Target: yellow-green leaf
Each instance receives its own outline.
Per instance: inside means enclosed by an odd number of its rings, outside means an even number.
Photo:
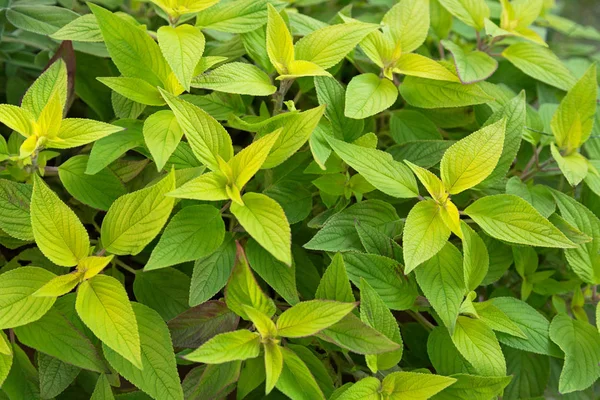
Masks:
[[[403,0],[396,4],[387,12],[382,21],[389,28],[395,42],[400,45],[401,53],[409,53],[415,50],[425,42],[430,24],[429,0]]]
[[[273,146],[279,137],[282,129],[281,128],[276,131],[262,137],[235,155],[229,162],[232,172],[233,183],[240,189],[244,187],[249,180],[258,172],[269,154]]]
[[[315,334],[324,329],[325,329],[338,322],[356,307],[357,303],[345,303],[328,300],[312,300],[299,303],[285,311],[280,315],[277,321],[277,329],[280,336],[292,338],[310,336]]]
[[[163,26],[158,29],[157,34],[160,49],[164,57],[181,85],[189,92],[190,86],[194,71],[204,52],[205,40],[204,36],[199,29],[191,25],[184,24],[176,27],[168,26]]]
[[[261,346],[260,337],[258,333],[243,329],[235,331],[224,333],[215,336],[202,345],[202,346],[185,356],[187,360],[209,364],[216,364],[239,360],[244,360],[257,357],[259,355]]]
[[[264,248],[280,261],[290,266],[292,262],[291,247],[291,232],[289,224],[285,214],[280,205],[274,200],[264,194],[254,193],[247,193],[242,196],[243,206],[236,202],[232,203],[231,210],[233,214],[248,233]]]
[[[443,221],[440,211],[440,205],[433,200],[426,200],[418,203],[412,208],[407,217],[403,235],[403,251],[405,266],[405,274],[407,274],[418,266],[432,257],[440,251],[446,243],[450,235],[450,230]]]
[[[285,22],[275,7],[268,2],[267,42],[266,46],[269,59],[279,74],[286,74],[288,71],[288,67],[295,58],[293,40]]]
[[[372,73],[365,73],[353,77],[347,88],[344,114],[347,117],[355,119],[363,119],[376,114],[392,106],[398,97],[398,90],[392,81],[388,79],[381,78]]]
[[[49,281],[43,286],[35,292],[33,294],[34,297],[55,297],[61,296],[69,292],[75,288],[80,281],[83,276],[81,272],[77,271],[73,271],[73,272],[55,277]]]
[[[43,181],[39,176],[34,175],[34,185],[30,209],[33,234],[36,242],[41,251],[55,264],[68,267],[76,265],[78,261],[82,259],[88,255],[90,245],[88,235],[86,230],[76,215]]]
[[[126,292],[120,282],[114,278],[106,275],[97,275],[91,279],[83,282],[78,289],[75,307],[80,318],[102,342],[125,358],[138,368],[142,369],[140,340],[136,318]]]
[[[165,196],[165,194],[175,189],[175,175],[173,171],[157,183],[149,187],[121,196],[112,204],[104,218],[101,229],[102,244],[107,251],[120,255],[130,254],[134,255],[139,253],[159,233],[169,217],[174,204],[174,198]]]
[[[436,80],[456,82],[460,82],[459,77],[438,62],[427,57],[417,54],[407,53],[409,54],[403,54],[394,66],[394,72],[407,75]]]
[[[450,194],[456,194],[475,186],[489,176],[495,168],[502,153],[504,142],[506,119],[502,120],[487,126],[459,141],[450,147],[445,153],[442,159],[440,168],[442,181]]]

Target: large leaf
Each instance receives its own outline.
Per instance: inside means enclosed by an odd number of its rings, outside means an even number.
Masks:
[[[31,222],[34,237],[38,246],[45,256],[57,265],[66,266],[74,266],[80,260],[87,256],[90,244],[87,232],[75,214],[43,181],[39,176],[34,175],[34,185],[31,203]]]
[[[189,91],[191,80],[194,74],[194,70],[201,58],[204,49],[205,41],[204,36],[200,30],[190,25],[184,24],[176,27],[168,26],[163,26],[158,29],[157,34],[160,49],[165,59],[182,86]]]
[[[158,243],[154,249],[144,269],[148,271],[199,259],[209,255],[221,245],[225,234],[225,226],[219,210],[209,205],[197,205],[184,208],[174,216],[166,227]]]
[[[52,306],[56,299],[51,297],[36,297],[31,295],[56,276],[47,270],[37,267],[22,267],[0,274],[0,329],[6,329],[28,324],[41,318]]]
[[[446,225],[441,215],[441,207],[433,200],[425,200],[419,202],[412,208],[407,217],[403,235],[403,250],[406,275],[422,263],[437,254],[445,245],[450,235],[450,230]]]
[[[356,307],[356,303],[345,303],[327,300],[313,300],[311,301],[301,302],[287,310],[278,318],[277,323],[278,334],[285,337],[299,337],[310,336],[338,322]]]
[[[151,309],[139,303],[131,303],[139,329],[139,335],[141,347],[141,367],[135,365],[105,344],[103,346],[104,353],[111,366],[121,375],[130,382],[154,398],[183,399],[183,392],[180,382],[174,353],[168,328],[158,313]]]
[[[465,213],[481,226],[486,233],[495,238],[512,243],[546,247],[575,248],[574,244],[561,232],[528,203],[524,200],[517,196],[504,194],[489,196],[479,199],[465,209]]]
[[[253,238],[276,258],[289,266],[292,264],[291,247],[291,233],[288,221],[280,205],[275,201],[267,196],[257,193],[246,193],[242,198],[244,205],[233,202],[231,206],[231,210],[240,223]]]
[[[217,68],[195,77],[191,82],[192,87],[212,90],[222,92],[258,96],[267,96],[272,94],[276,91],[276,87],[272,85],[271,81],[268,75],[257,67],[253,65],[239,62],[235,62],[225,64]]]
[[[108,252],[120,255],[131,254],[138,254],[160,231],[170,215],[175,199],[164,195],[175,188],[175,174],[172,172],[154,185],[120,197],[112,204],[103,221],[101,232],[102,243]]]
[[[126,292],[121,283],[114,278],[106,275],[98,275],[93,278],[82,283],[78,288],[76,304],[77,313],[81,319],[103,343],[127,359],[138,368],[142,368],[142,363],[139,332],[136,318]]]
[[[398,94],[397,88],[390,80],[383,78],[371,73],[366,73],[353,77],[348,86],[346,92],[346,96],[345,109],[344,113],[346,117],[356,119],[363,119],[376,114],[390,107],[396,101]]]
[[[30,203],[32,192],[32,186],[27,184],[21,184],[3,179],[0,182],[0,228],[11,236],[23,240],[34,240],[33,230],[31,226],[30,209]]]

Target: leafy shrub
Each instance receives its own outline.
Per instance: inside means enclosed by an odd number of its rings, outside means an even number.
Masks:
[[[13,0],[2,9],[3,133],[0,139],[0,399],[335,399],[339,400],[599,398],[600,356],[596,284],[600,283],[600,133],[596,68],[598,31],[566,19],[552,0],[372,0],[366,1],[280,0],[97,0],[86,5],[73,0]]]

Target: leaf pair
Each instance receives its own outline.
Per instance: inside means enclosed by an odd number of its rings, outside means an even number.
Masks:
[[[449,195],[458,194],[479,184],[491,174],[495,168],[502,153],[506,126],[506,117],[475,132],[454,144],[445,152],[441,162],[440,169],[441,179],[426,169],[404,160],[429,193],[433,200],[427,200],[419,203],[410,211],[406,221],[404,236],[404,251],[405,273],[409,273],[421,263],[427,260],[440,251],[445,244],[451,232],[463,238],[458,208],[449,200]]]
[[[337,64],[367,35],[377,29],[377,25],[358,22],[328,26],[317,30],[307,35],[294,45],[292,36],[284,20],[275,7],[268,3],[268,18],[266,36],[266,46],[269,59],[279,74],[277,80],[292,79],[305,76],[331,76],[326,70]]]
[[[528,27],[538,18],[541,13],[544,5],[544,0],[536,0],[526,1],[518,0],[514,1],[506,0],[500,0],[502,10],[500,20],[500,28],[490,20],[486,18],[485,23],[486,32],[494,37],[501,36],[516,36],[546,47],[548,46],[541,37],[533,30]]]
[[[140,104],[157,106],[164,105],[165,101],[156,87],[162,88],[173,94],[177,95],[190,88],[192,78],[196,73],[196,68],[200,61],[204,50],[205,38],[199,29],[190,25],[182,25],[177,27],[165,26],[160,28],[157,33],[158,39],[158,44],[151,38],[145,30],[101,7],[91,4],[90,8],[95,15],[105,43],[113,61],[121,73],[122,77],[111,77],[97,78],[102,82],[117,93]]]
[[[278,383],[287,362],[300,363],[308,370],[302,361],[290,350],[280,346],[280,337],[293,338],[312,336],[338,322],[356,307],[356,303],[321,300],[315,300],[298,303],[282,313],[275,324],[271,319],[276,307],[262,291],[255,280],[248,266],[242,249],[238,247],[238,260],[227,287],[226,300],[229,308],[253,323],[258,332],[239,330],[217,335],[185,357],[189,360],[211,364],[256,358],[263,348],[266,376],[266,393],[268,394]],[[317,387],[310,373],[305,375],[302,379],[312,381],[313,387]]]
[[[122,128],[101,122],[87,119],[71,118],[63,118],[67,97],[67,73],[65,63],[60,59],[51,65],[34,83],[28,90],[23,98],[21,107],[5,104],[0,104],[0,121],[26,138],[20,148],[20,158],[26,158],[44,148],[52,148],[63,149],[81,146],[122,130]]]

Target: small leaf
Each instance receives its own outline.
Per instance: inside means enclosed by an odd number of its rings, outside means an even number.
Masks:
[[[267,96],[273,94],[277,90],[266,73],[254,65],[238,62],[231,62],[223,65],[197,76],[192,79],[191,86],[195,88],[199,88],[213,90],[220,92],[233,93],[256,96]]]
[[[452,336],[452,341],[461,354],[477,371],[480,375],[487,376],[502,376],[506,375],[506,363],[502,351],[494,333],[485,323],[479,320],[463,316],[459,316],[457,321],[456,328]]]
[[[338,322],[356,307],[356,303],[344,303],[335,301],[321,300],[314,300],[310,301],[302,302],[283,312],[277,321],[278,335],[292,338],[310,336]]]
[[[155,113],[148,117],[144,123],[143,132],[144,140],[156,164],[158,171],[161,171],[177,147],[183,135],[183,131],[179,125],[173,112],[169,110],[163,110]]]
[[[376,75],[371,73],[365,73],[352,78],[346,90],[346,96],[345,109],[344,113],[346,117],[356,119],[363,119],[376,114],[392,106],[398,97],[398,91],[394,84],[390,80],[380,78]]]
[[[285,22],[275,7],[269,3],[268,4],[267,40],[266,46],[268,55],[271,62],[279,74],[287,74],[289,66],[295,58],[293,40]]]
[[[454,378],[437,375],[412,372],[393,372],[385,377],[382,382],[382,386],[381,391],[391,398],[403,398],[426,399],[434,395],[457,381]]]
[[[241,330],[220,334],[215,336],[197,349],[185,356],[187,360],[209,364],[223,363],[238,360],[243,360],[259,356],[261,346],[260,339],[260,334],[241,329]]]
[[[160,49],[165,59],[171,68],[178,80],[185,89],[189,91],[192,78],[194,74],[194,70],[201,58],[204,50],[205,42],[204,36],[199,29],[190,25],[184,24],[176,27],[168,26],[163,26],[158,29],[157,34]]]

